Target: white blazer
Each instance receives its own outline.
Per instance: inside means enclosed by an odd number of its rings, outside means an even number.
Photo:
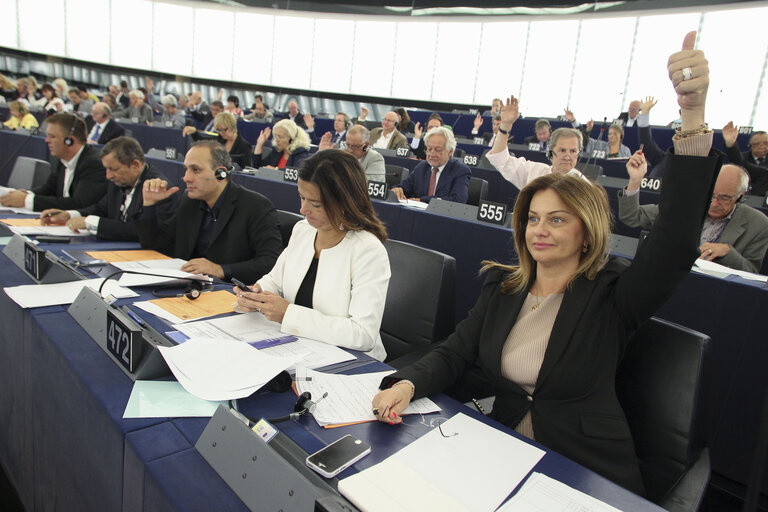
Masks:
[[[257,282],[263,290],[279,294],[290,302],[283,319],[281,331],[288,334],[315,339],[334,345],[365,352],[376,360],[384,361],[386,354],[379,332],[384,310],[390,274],[389,259],[384,245],[371,233],[364,231],[349,231],[339,244],[320,253],[316,280],[313,292],[313,309],[294,305],[296,295],[314,256],[314,243],[317,230],[303,220],[295,225],[288,245],[279,257],[273,269]]]

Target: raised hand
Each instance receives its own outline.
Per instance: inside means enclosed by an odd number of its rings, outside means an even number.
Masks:
[[[261,130],[259,135],[257,139],[257,145],[259,145],[263,146],[269,138],[271,134],[271,130],[269,127],[265,127],[263,130]]]
[[[167,181],[157,178],[146,180],[143,185],[143,206],[151,206],[169,197],[176,192],[179,191],[179,187],[175,186],[169,189],[167,188],[168,184]]]
[[[326,132],[321,138],[318,145],[318,151],[334,148],[336,145],[331,143],[332,135],[331,137],[331,132]]]
[[[313,130],[315,125],[315,121],[314,117],[310,114],[308,113],[303,114],[303,118],[307,127],[307,130]]]
[[[185,136],[190,135],[196,132],[197,131],[196,127],[192,126],[185,126],[182,131],[182,135]]]
[[[646,96],[645,100],[641,101],[641,112],[644,114],[649,114],[652,108],[657,104],[657,100],[651,96]]]
[[[626,166],[630,179],[626,189],[629,191],[640,189],[640,185],[647,172],[647,162],[642,151],[638,150],[627,161]]]
[[[480,113],[478,113],[473,121],[474,129],[477,132],[482,127],[483,121],[482,117]]]
[[[369,114],[369,110],[365,107],[361,107],[361,112],[359,118],[357,118],[361,121],[364,121],[367,117]]]
[[[506,104],[500,110],[502,129],[509,130],[519,117],[519,103],[518,99],[512,96],[506,100]]]
[[[565,119],[572,123],[576,121],[575,117],[572,111],[565,107],[564,111],[564,115]]]
[[[709,73],[708,62],[701,50],[694,50],[696,32],[692,31],[685,36],[681,51],[675,53],[670,56],[668,62],[668,73],[676,93],[678,102],[682,112],[683,124],[698,124],[695,126],[683,127],[683,129],[694,129],[704,122],[704,111],[709,81]]]
[[[733,147],[735,144],[738,137],[738,130],[736,126],[734,126],[733,122],[729,120],[729,123],[724,126],[722,130],[722,134],[725,141],[725,147]]]
[[[594,121],[591,119],[587,122],[586,126],[587,134],[589,135],[591,133],[594,126]]]
[[[414,127],[414,138],[419,139],[421,138],[423,131],[421,127],[420,122],[417,122]]]

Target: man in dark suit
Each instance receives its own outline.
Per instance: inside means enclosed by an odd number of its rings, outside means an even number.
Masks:
[[[501,123],[501,116],[499,115],[494,116],[492,122],[492,132],[486,132],[479,136],[479,129],[482,127],[483,121],[482,117],[478,114],[475,119],[473,129],[471,132],[471,136],[474,140],[475,137],[482,137],[486,146],[493,147],[498,133],[498,129]],[[512,143],[513,137],[510,133],[507,137],[508,143]]]
[[[729,158],[734,164],[743,166],[749,173],[751,180],[751,189],[749,194],[763,196],[768,192],[768,134],[764,131],[758,131],[754,132],[750,140],[750,144],[749,151],[744,152],[740,152],[737,144],[738,130],[730,121],[723,129],[722,132],[725,143],[725,150]]]
[[[641,102],[638,100],[634,100],[630,102],[627,112],[623,112],[619,115],[618,119],[622,120],[624,125],[629,127],[633,126],[637,123],[638,117],[641,112]]]
[[[288,112],[282,115],[279,119],[289,119],[295,122],[297,126],[305,130],[308,128],[304,117],[304,114],[300,112],[297,102],[291,100],[288,105]]]
[[[210,106],[203,100],[201,91],[193,91],[189,96],[189,114],[197,121],[203,123],[203,127],[215,117],[215,115],[210,115]],[[223,109],[223,103],[222,105],[222,111]]]
[[[106,192],[106,180],[98,149],[86,145],[86,129],[84,121],[71,114],[59,113],[48,118],[46,124],[46,140],[51,156],[58,159],[51,164],[52,172],[47,182],[31,191],[15,190],[1,197],[0,204],[10,207],[25,207],[34,211],[41,211],[49,208],[68,209],[75,209],[96,203]]]
[[[87,142],[90,144],[99,144],[103,145],[116,138],[124,135],[126,130],[118,123],[111,119],[111,109],[106,103],[100,102],[94,105],[91,110],[91,114],[85,119],[89,132]]]
[[[399,186],[392,188],[398,199],[409,199],[417,201],[428,202],[435,197],[459,203],[466,203],[468,196],[468,188],[471,172],[467,166],[458,160],[451,158],[456,145],[455,137],[452,132],[445,127],[441,126],[431,129],[424,137],[426,148],[426,161],[418,164],[411,173]]]
[[[187,189],[173,215],[164,216],[156,204],[178,191],[178,187],[169,188],[166,180],[154,179],[145,181],[143,187],[143,210],[136,223],[142,247],[156,249],[168,255],[189,260],[181,269],[187,272],[197,273],[228,280],[234,277],[246,283],[253,283],[271,270],[283,247],[277,215],[272,203],[262,195],[230,182],[229,173],[232,168],[231,158],[222,145],[212,141],[200,141],[192,146],[185,156],[184,166],[186,170],[183,179]]]
[[[215,131],[214,120],[218,114],[224,111],[224,106],[222,102],[218,100],[212,102],[205,115],[201,117],[201,130],[204,131],[211,132]],[[183,135],[189,135],[195,132],[196,128],[192,126],[185,126],[183,130]]]
[[[106,194],[96,203],[84,208],[66,211],[57,209],[48,209],[43,211],[40,217],[44,225],[56,225],[65,224],[75,232],[86,229],[101,239],[126,241],[138,241],[138,235],[132,219],[140,213],[143,203],[142,192],[144,180],[156,178],[165,180],[165,176],[151,168],[145,161],[142,148],[135,139],[128,137],[118,137],[105,145],[101,152],[101,159],[106,171],[106,176],[109,181]],[[176,195],[158,203],[156,207],[163,215],[171,216],[176,209]]]
[[[538,143],[541,151],[547,151],[548,147],[549,139],[551,135],[551,125],[548,120],[541,118],[535,124],[535,134],[524,139],[524,144]]]

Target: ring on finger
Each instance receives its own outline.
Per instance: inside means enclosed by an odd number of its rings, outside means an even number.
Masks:
[[[683,79],[684,82],[693,78],[692,71],[690,67],[686,67],[682,69]]]

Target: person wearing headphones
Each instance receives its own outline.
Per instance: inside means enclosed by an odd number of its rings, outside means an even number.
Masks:
[[[547,154],[551,161],[551,165],[539,162],[529,161],[522,157],[515,157],[510,155],[505,137],[497,137],[492,148],[486,155],[489,162],[510,182],[520,190],[536,178],[551,173],[568,174],[577,176],[587,179],[575,168],[584,142],[580,131],[570,128],[557,128],[551,135],[548,141],[549,149]],[[504,135],[508,135],[514,123],[519,117],[519,101],[512,95],[501,110],[501,122],[498,131]]]
[[[318,153],[305,161],[298,173],[298,190],[301,203],[300,213],[306,218],[295,224],[288,245],[278,259],[274,267],[246,291],[236,289],[239,311],[260,311],[268,320],[281,323],[281,332],[318,340],[330,344],[364,352],[378,360],[384,360],[387,354],[379,334],[391,272],[385,243],[387,236],[385,227],[378,218],[368,195],[365,178],[358,160],[347,152],[330,149]]]
[[[699,257],[731,268],[756,273],[760,272],[762,262],[768,248],[768,218],[759,211],[738,201],[749,191],[749,175],[745,169],[738,165],[728,164],[722,166],[716,181],[712,198],[700,236]],[[645,169],[629,169],[630,180],[625,189],[619,191],[618,214],[620,220],[628,226],[651,230],[659,212],[659,207],[655,204],[639,205],[639,191],[641,182],[645,174]]]
[[[218,112],[213,120],[213,132],[197,130],[193,127],[185,127],[183,134],[189,134],[194,141],[205,140],[215,140],[224,146],[228,152],[234,164],[238,165],[240,170],[251,166],[252,160],[253,147],[239,134],[236,117],[228,111]],[[215,102],[211,106],[212,113],[217,108]]]
[[[346,134],[346,151],[357,158],[366,176],[366,180],[381,182],[385,182],[386,178],[386,170],[384,157],[379,152],[370,150],[369,141],[370,132],[364,125],[351,125]],[[318,149],[320,151],[336,147],[336,144],[331,142],[332,138],[331,132],[326,132],[321,139]]]
[[[106,172],[106,177],[109,181],[106,193],[97,203],[75,210],[46,209],[40,214],[41,225],[66,225],[75,233],[85,229],[102,240],[138,241],[138,236],[132,218],[141,211],[143,202],[142,197],[143,181],[155,178],[165,179],[165,176],[152,167],[146,162],[143,151],[138,141],[130,137],[122,136],[111,140],[101,149],[101,160]],[[174,195],[158,204],[157,208],[169,216],[175,211],[177,196]]]
[[[407,139],[397,128],[401,121],[401,116],[393,111],[389,111],[383,117],[380,128],[374,128],[370,134],[370,143],[373,147],[385,149],[410,148]]]
[[[283,169],[287,167],[297,168],[309,155],[310,140],[306,132],[298,126],[295,122],[288,119],[277,121],[272,130],[266,126],[260,133],[253,151],[253,167],[258,168],[265,167]],[[262,156],[264,146],[273,131],[273,151],[266,157]]]
[[[178,206],[172,215],[165,215],[156,205],[179,191],[179,187],[169,187],[167,181],[153,178],[143,183],[143,209],[135,223],[142,247],[157,250],[169,256],[189,260],[180,270],[195,274],[199,273],[227,281],[234,277],[245,282],[254,282],[271,269],[283,247],[276,210],[269,199],[258,193],[244,188],[230,181],[229,174],[233,167],[231,157],[224,147],[214,141],[199,141],[192,146],[185,156],[183,180],[187,189],[180,199]]]
[[[351,124],[349,116],[343,112],[337,112],[334,119],[333,132],[325,132],[331,134],[330,142],[338,147],[342,141],[346,140],[346,132],[350,125]],[[305,130],[308,134],[311,140],[312,144],[319,145],[321,138],[318,137],[315,131],[315,118],[310,114],[305,114],[304,118],[307,129]]]
[[[46,140],[51,156],[57,160],[51,164],[52,172],[47,182],[29,191],[16,189],[0,198],[0,205],[10,207],[24,207],[37,212],[50,208],[69,210],[88,206],[97,202],[105,195],[107,184],[104,168],[100,159],[100,150],[86,144],[86,126],[83,120],[70,113],[57,113],[48,118],[45,124]]]
[[[8,105],[10,116],[8,120],[3,123],[4,126],[12,130],[16,130],[19,128],[30,130],[39,127],[39,123],[33,114],[31,114],[26,104],[20,101],[11,101]]]

